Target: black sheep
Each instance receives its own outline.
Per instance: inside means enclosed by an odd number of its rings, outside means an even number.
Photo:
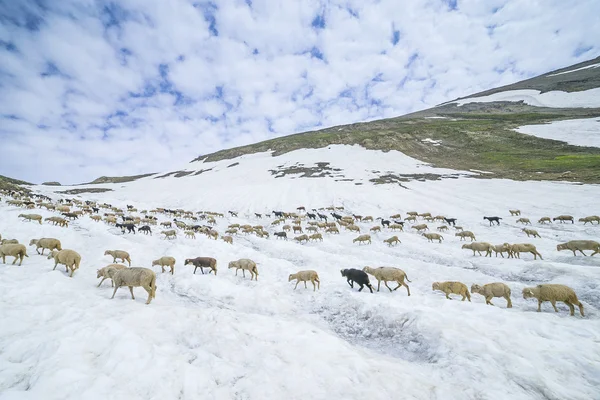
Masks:
[[[381,225],[387,227],[389,227],[390,223],[390,221],[388,220],[382,219],[381,221]]]
[[[455,226],[456,220],[458,219],[454,218],[444,218],[444,219],[448,224],[449,225]]]
[[[274,235],[279,238],[285,238],[283,239],[287,240],[287,236],[286,232],[275,232]]]
[[[500,224],[499,220],[503,219],[499,217],[488,217],[484,216],[483,219],[488,220],[490,224],[490,226],[493,225],[493,222],[496,222],[499,226]]]
[[[152,234],[151,228],[147,225],[144,225],[137,230],[146,234],[150,233],[151,236]]]
[[[353,287],[353,282],[357,283],[360,287],[359,292],[362,291],[365,285],[370,289],[371,293],[373,293],[373,288],[369,281],[368,275],[363,271],[356,269],[353,268],[341,270],[341,275],[347,278],[347,282],[352,289]]]
[[[117,222],[116,227],[121,229],[121,230],[124,235],[126,229],[129,232],[127,233],[131,233],[131,232],[135,234],[135,225],[131,223],[122,224],[118,223]]]

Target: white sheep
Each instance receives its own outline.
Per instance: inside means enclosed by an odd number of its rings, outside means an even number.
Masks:
[[[579,301],[575,292],[573,289],[565,285],[559,284],[542,284],[535,287],[525,287],[522,292],[524,299],[535,297],[538,301],[538,307],[537,311],[541,313],[541,304],[545,301],[550,301],[555,311],[558,312],[556,305],[556,301],[564,302],[570,309],[570,315],[574,317],[574,305],[578,305],[581,316],[584,316],[584,309],[583,304]]]
[[[311,281],[313,285],[313,291],[316,291],[317,285],[314,284],[317,282],[320,291],[320,281],[317,272],[313,270],[305,270],[303,271],[298,271],[297,273],[289,275],[288,282],[289,282],[295,279],[297,280],[294,289],[295,291],[300,281],[304,282],[306,289],[307,287],[307,281]]]
[[[367,243],[371,244],[371,236],[367,234],[366,234],[358,236],[354,240],[353,238],[353,243],[358,242],[359,242],[360,245],[363,242],[369,242]]]
[[[532,229],[522,228],[522,231],[527,234],[528,237],[533,236],[534,238],[536,237],[541,238],[541,237],[537,231]]]
[[[460,237],[460,240],[467,240],[464,238],[470,238],[472,242],[476,240],[475,235],[470,231],[462,231],[455,233],[456,238],[457,237]]]
[[[81,260],[81,256],[75,251],[67,249],[63,249],[65,250],[57,251],[55,250],[51,251],[47,258],[48,259],[54,258],[55,264],[53,270],[55,270],[58,264],[64,264],[68,273],[70,269],[70,277],[72,277],[74,272],[79,268]]]
[[[98,288],[103,282],[103,281],[110,278],[108,271],[110,269],[118,269],[116,270],[127,268],[125,265],[119,264],[110,264],[98,270],[97,271],[97,278],[103,278],[97,286]],[[111,278],[111,287],[115,285],[114,284]]]
[[[17,217],[24,218],[24,220],[32,221],[36,221],[40,223],[38,224],[42,224],[42,216],[38,214],[19,214],[19,216]]]
[[[161,266],[162,272],[163,274],[165,271],[164,267],[166,266],[170,267],[171,273],[173,276],[176,262],[176,258],[168,256],[164,256],[156,260],[152,261],[152,266],[156,266],[157,265]]]
[[[153,270],[146,268],[135,267],[118,270],[113,268],[108,270],[108,274],[113,281],[115,286],[115,288],[111,299],[113,299],[118,289],[123,286],[128,286],[130,290],[132,299],[136,300],[133,293],[133,287],[142,287],[148,292],[148,298],[146,304],[150,304],[152,298],[155,298],[156,288],[156,275]]]
[[[506,243],[504,243],[502,244],[493,246],[493,250],[495,253],[496,258],[499,253],[503,259],[504,257],[503,253],[506,252],[508,256],[510,253],[510,244]]]
[[[55,250],[62,250],[61,244],[60,240],[53,238],[42,238],[40,239],[32,239],[29,244],[31,246],[36,244],[36,252],[40,255],[39,249],[42,248],[41,256],[43,255],[45,249],[49,249],[50,251]]]
[[[541,254],[537,251],[536,247],[532,244],[523,243],[521,244],[512,244],[510,247],[509,258],[512,258],[516,256],[516,257],[520,259],[520,252],[526,252],[530,253],[534,255],[534,259],[537,259],[537,255],[538,256],[542,259],[543,259]]]
[[[506,284],[499,282],[495,282],[497,283],[492,283],[481,286],[477,284],[473,284],[471,288],[471,293],[476,293],[480,294],[484,296],[487,304],[493,306],[491,299],[495,297],[504,297],[507,301],[507,308],[512,308],[511,295],[511,290]]]
[[[455,281],[447,281],[445,282],[434,282],[432,285],[432,291],[439,290],[445,293],[447,299],[451,299],[448,294],[457,294],[462,296],[462,302],[467,298],[469,302],[471,301],[469,291],[467,287],[464,283]]]
[[[427,238],[429,242],[433,242],[433,240],[438,240],[440,244],[441,242],[442,244],[443,236],[437,233],[424,233],[421,235]]]
[[[109,255],[113,257],[113,263],[114,263],[119,259],[123,262],[127,261],[130,267],[131,265],[131,261],[129,253],[125,251],[119,250],[106,250],[104,254],[105,255]]]
[[[404,281],[406,278],[406,281],[411,282],[407,277],[406,273],[401,269],[393,267],[384,267],[372,268],[368,266],[363,267],[363,271],[374,276],[378,281],[378,286],[377,291],[379,291],[381,281],[384,281],[385,286],[392,292],[392,289],[388,286],[387,281],[394,281],[398,283],[397,287],[393,289],[395,291],[401,286],[405,286],[410,297],[410,288]]]
[[[567,250],[571,250],[576,257],[576,251],[578,251],[585,256],[587,255],[581,250],[592,250],[593,252],[590,256],[600,253],[600,243],[592,240],[575,240],[564,243],[557,244],[557,251]]]
[[[473,251],[473,256],[475,256],[475,252],[477,252],[481,257],[481,251],[485,251],[486,253],[486,258],[487,256],[491,257],[491,254],[494,248],[490,243],[484,242],[471,242],[473,243],[463,244],[461,248],[464,249],[469,249]]]
[[[16,261],[19,260],[19,266],[21,266],[23,261],[24,257],[28,257],[25,245],[19,244],[8,243],[0,245],[0,255],[4,264],[6,263],[6,256],[10,256],[15,257],[14,261],[13,261],[12,265],[15,265]]]
[[[245,270],[248,270],[251,274],[251,280],[255,278],[256,281],[258,278],[258,271],[257,266],[255,262],[249,259],[241,259],[229,262],[228,269],[236,268],[236,275],[237,277],[238,269],[242,269],[243,275],[245,278]]]

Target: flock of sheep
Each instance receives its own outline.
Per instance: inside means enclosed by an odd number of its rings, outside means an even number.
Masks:
[[[11,197],[6,204],[27,209],[44,208],[61,214],[44,219],[57,226],[68,227],[70,222],[86,216],[97,222],[104,222],[119,228],[122,232],[152,234],[152,227],[159,224],[156,214],[170,219],[159,223],[162,228],[177,228],[160,231],[165,239],[176,239],[180,231],[187,238],[195,239],[197,233],[204,234],[215,241],[220,238],[233,245],[233,236],[241,234],[269,238],[270,234],[262,225],[229,224],[223,236],[216,230],[217,218],[223,218],[224,214],[213,212],[195,212],[160,208],[139,211],[142,216],[134,216],[139,210],[129,204],[125,210],[110,205],[76,199],[61,199],[54,201],[47,196],[36,194],[29,195],[6,190],[2,195]],[[302,233],[293,239],[298,242],[323,241],[323,234],[339,234],[341,229],[362,233],[359,223],[374,222],[373,216],[349,215],[342,216],[343,207],[329,207],[309,212],[302,206],[293,212],[274,211],[270,214],[253,214],[258,219],[275,215],[270,227],[282,225],[281,230],[273,233],[276,239],[288,240],[287,232]],[[497,255],[519,258],[521,253],[531,253],[535,259],[543,257],[532,243],[502,244],[494,245],[487,242],[477,242],[474,233],[456,225],[456,219],[438,215],[434,217],[429,213],[408,212],[403,221],[400,214],[391,215],[389,219],[379,218],[380,224],[367,228],[373,233],[385,230],[403,232],[405,222],[417,222],[419,217],[423,222],[410,227],[431,242],[443,243],[444,237],[439,233],[430,232],[427,223],[440,222],[437,231],[446,232],[452,227],[460,240],[471,239],[461,247],[472,250],[474,254]],[[113,257],[113,263],[97,271],[97,278],[102,278],[98,286],[109,278],[114,289],[112,299],[120,287],[128,286],[134,300],[133,287],[142,287],[148,292],[147,305],[156,295],[156,274],[151,268],[131,267],[131,258],[128,252],[121,250],[106,250],[104,255]],[[373,292],[369,279],[369,274],[378,281],[378,292],[382,281],[391,292],[404,285],[410,297],[410,288],[404,281],[411,282],[403,270],[393,267],[374,268],[367,266],[362,269],[345,269],[340,271],[352,289],[356,282],[361,292],[365,285]],[[574,316],[574,306],[579,306],[580,315],[584,316],[583,306],[572,289],[561,284],[544,284],[522,289],[523,298],[537,298],[539,312],[543,301],[549,301],[557,312],[556,301],[564,302],[570,309],[570,314]],[[59,264],[64,265],[71,278],[80,265],[81,257],[76,251],[62,248],[60,240],[53,238],[31,239],[29,246],[36,246],[37,254],[44,255],[45,249],[50,250],[47,258],[55,260],[54,270]],[[471,293],[481,294],[489,305],[494,297],[506,298],[508,308],[512,307],[510,287],[503,283],[492,283],[481,286],[473,283]],[[3,239],[0,234],[0,256],[5,264],[7,255],[14,257],[13,266],[18,260],[20,266],[27,255],[27,247],[14,239]],[[431,290],[444,292],[448,300],[450,294],[459,295],[471,302],[468,287],[460,281],[433,282]],[[600,243],[592,240],[575,240],[557,245],[557,251],[570,250],[575,255],[579,252],[585,256],[584,250],[591,250],[593,255],[600,253]],[[210,257],[199,257],[185,260],[184,265],[194,265],[194,275],[197,269],[217,275],[217,260]],[[250,259],[240,259],[228,263],[228,269],[250,273],[250,280],[258,280],[258,265]],[[296,281],[295,290],[300,282],[312,282],[314,292],[320,285],[318,273],[312,269],[288,275],[288,281]],[[164,273],[167,266],[174,275],[176,259],[168,255],[152,261],[152,266],[160,266]],[[555,221],[575,223],[572,216],[562,215],[554,218],[542,217],[537,223],[544,224]],[[38,214],[19,214],[24,221],[33,221],[42,224],[42,216]],[[372,244],[371,234],[360,234],[353,242]],[[589,216],[578,220],[586,224],[600,223],[600,216]],[[401,243],[397,235],[383,240],[389,247]],[[540,236],[534,229],[523,228],[524,233],[535,238]],[[501,217],[483,217],[492,224],[500,225]],[[520,217],[516,222],[531,226],[529,218]],[[520,216],[520,210],[509,210],[512,216]],[[393,289],[388,286],[388,282],[396,282],[397,286]],[[237,217],[237,212],[229,211],[231,217]],[[183,219],[193,221],[187,224]],[[329,215],[320,212],[330,211]]]

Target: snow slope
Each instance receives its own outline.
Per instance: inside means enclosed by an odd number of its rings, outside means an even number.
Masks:
[[[559,140],[575,145],[581,146],[600,147],[600,118],[589,118],[587,119],[577,119],[553,122],[548,124],[522,126],[515,131],[548,139]]]
[[[598,289],[600,259],[556,251],[556,244],[570,239],[600,239],[600,227],[580,224],[535,225],[538,217],[569,213],[579,217],[598,213],[599,186],[462,178],[403,183],[409,190],[396,185],[372,185],[368,180],[375,170],[403,173],[458,173],[438,170],[398,154],[367,152],[368,164],[353,158],[364,149],[339,147],[328,151],[304,150],[277,157],[258,154],[215,163],[189,163],[195,170],[215,168],[199,175],[180,178],[148,179],[113,185],[115,192],[80,195],[122,206],[133,203],[144,209],[158,206],[217,211],[238,210],[240,218],[219,218],[217,229],[222,233],[229,223],[270,224],[254,217],[254,212],[335,205],[355,213],[377,217],[413,210],[458,217],[458,224],[475,233],[481,242],[534,242],[545,259],[534,261],[528,253],[519,259],[474,257],[450,231],[442,244],[432,243],[410,231],[374,233],[372,246],[352,245],[355,234],[325,235],[325,241],[304,244],[238,235],[233,245],[204,238],[163,241],[159,236],[123,235],[115,228],[83,218],[67,229],[18,221],[20,209],[0,203],[0,234],[25,242],[38,237],[56,237],[83,256],[82,266],[72,279],[31,248],[23,266],[0,265],[0,399],[359,399],[600,399],[600,297]],[[175,275],[158,273],[156,300],[145,306],[146,292],[135,288],[136,300],[132,301],[126,288],[120,289],[114,299],[107,281],[98,289],[95,270],[113,261],[102,255],[107,248],[129,250],[135,266],[150,267],[152,260],[167,254],[178,258]],[[410,278],[411,297],[403,288],[371,294],[350,289],[338,270],[366,266],[400,266]],[[483,297],[474,294],[471,302],[450,301],[431,289],[432,281],[459,280],[468,285],[502,281],[512,288],[513,309],[506,309],[504,299],[494,299],[495,307],[486,306]],[[562,302],[556,315],[548,303],[536,314],[537,302],[521,297],[521,288],[545,282],[573,286],[585,306],[586,317],[571,317]],[[265,167],[329,161],[344,177],[319,178],[273,177]],[[209,255],[218,259],[218,276],[194,274],[183,263],[184,258]],[[322,279],[320,292],[287,283],[288,274],[304,269],[316,269]],[[246,256],[260,263],[258,283],[226,269],[227,262]],[[543,239],[527,239],[507,209],[518,208],[531,219]],[[395,233],[403,243],[392,249],[381,241]],[[490,228],[483,215],[500,215],[503,223]],[[66,188],[37,187],[47,193]],[[359,224],[363,232],[375,224]],[[44,218],[53,214],[41,209]]]
[[[600,63],[595,63],[597,64],[594,64],[571,70],[558,73],[554,74],[546,75],[549,76],[557,76],[570,73],[588,69],[594,69],[600,67]]]
[[[506,101],[511,102],[518,102],[522,101],[526,104],[538,107],[565,108],[589,108],[600,107],[600,88],[590,89],[590,90],[575,92],[551,91],[543,93],[537,90],[523,89],[525,90],[513,90],[495,93],[491,95],[486,96],[466,98],[443,104],[451,104],[455,103],[459,106],[470,103],[481,103]]]

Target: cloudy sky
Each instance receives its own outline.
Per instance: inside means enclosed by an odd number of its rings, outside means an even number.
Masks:
[[[225,0],[221,1],[145,0],[94,1],[90,0],[21,0],[0,2],[0,174],[35,182],[58,180],[64,183],[79,183],[102,175],[117,176],[174,169],[199,155],[301,131],[400,115],[485,89],[510,83],[600,55],[600,3],[596,0],[341,0],[337,1],[293,0]]]

